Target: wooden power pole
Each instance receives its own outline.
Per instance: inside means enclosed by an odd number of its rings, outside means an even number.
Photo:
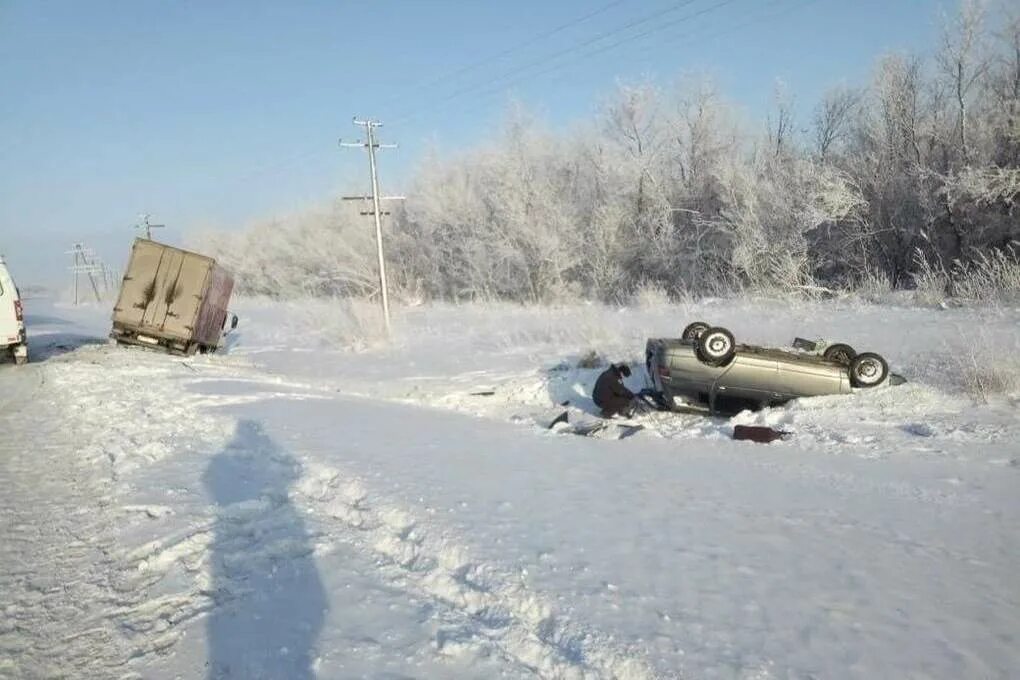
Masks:
[[[370,120],[360,120],[355,117],[353,121],[354,125],[365,128],[366,134],[366,142],[346,143],[340,140],[338,144],[342,147],[367,148],[369,161],[371,184],[371,196],[343,196],[342,200],[349,200],[372,201],[372,209],[360,211],[362,215],[373,215],[376,229],[376,240],[381,302],[385,327],[388,336],[391,332],[391,320],[390,316],[381,219],[383,214],[390,214],[381,210],[381,200],[404,200],[399,196],[380,196],[377,166],[375,153],[376,149],[387,148],[397,148],[397,144],[379,144],[375,136],[375,129],[382,126],[381,122]]]

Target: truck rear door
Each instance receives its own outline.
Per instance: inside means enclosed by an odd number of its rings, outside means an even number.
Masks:
[[[172,264],[176,266],[176,272],[172,272],[167,285],[165,298],[166,306],[164,325],[164,331],[177,336],[191,338],[195,335],[195,326],[205,291],[207,277],[211,268],[211,262],[205,258],[187,253],[176,253],[182,257],[175,259]]]
[[[156,294],[156,281],[151,272],[158,272],[163,253],[165,249],[152,241],[138,240],[134,243],[127,271],[122,284],[120,296],[114,311],[115,320],[120,323],[136,327],[141,326],[146,315],[149,306]]]
[[[161,255],[152,285],[152,292],[143,314],[142,321],[143,325],[162,329],[171,305],[175,299],[179,273],[183,259],[183,253],[174,249],[164,248]]]

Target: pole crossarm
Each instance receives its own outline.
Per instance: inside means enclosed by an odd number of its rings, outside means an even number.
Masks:
[[[151,229],[156,228],[165,228],[166,224],[151,224],[149,221],[151,215],[146,213],[138,215],[141,221],[133,227],[137,229],[144,229],[146,233],[146,239],[151,241]]]

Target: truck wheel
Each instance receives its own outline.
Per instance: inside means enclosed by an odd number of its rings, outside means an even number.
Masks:
[[[849,367],[850,380],[853,387],[866,388],[874,387],[882,383],[888,375],[889,370],[886,360],[876,353],[865,352],[855,357]]]
[[[714,327],[706,329],[695,341],[696,354],[701,361],[711,366],[722,366],[729,362],[735,354],[735,338],[729,330],[719,327]]]
[[[693,341],[698,339],[704,332],[710,328],[709,324],[705,322],[697,321],[686,326],[682,332],[681,337],[682,340]]]
[[[823,358],[834,361],[844,366],[849,366],[853,360],[857,355],[856,351],[850,346],[846,344],[838,343],[826,348],[823,353]]]

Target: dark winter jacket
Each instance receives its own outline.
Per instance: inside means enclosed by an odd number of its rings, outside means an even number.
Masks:
[[[623,402],[628,402],[636,396],[624,386],[620,369],[616,365],[612,365],[598,377],[593,390],[593,400],[596,405],[602,408]]]

